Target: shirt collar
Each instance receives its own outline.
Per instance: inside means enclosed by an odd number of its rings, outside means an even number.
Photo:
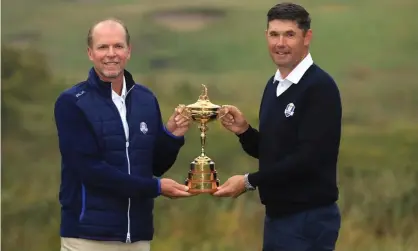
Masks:
[[[308,53],[308,54],[292,71],[285,79],[295,84],[297,84],[303,76],[305,73],[313,63],[313,61],[310,53]],[[276,81],[283,81],[284,79],[282,78],[279,70],[277,70],[274,79]]]
[[[113,89],[112,87],[112,99],[116,98],[121,97],[124,99],[125,99],[127,91],[126,82],[125,77],[123,77],[123,84],[121,93],[120,97]]]

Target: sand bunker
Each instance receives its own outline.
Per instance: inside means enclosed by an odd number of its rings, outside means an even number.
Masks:
[[[163,11],[157,12],[152,15],[152,19],[158,24],[167,27],[172,30],[185,32],[190,31],[194,31],[199,30],[216,21],[224,17],[225,16],[225,12],[221,10],[211,9],[183,9],[181,10],[173,10]]]

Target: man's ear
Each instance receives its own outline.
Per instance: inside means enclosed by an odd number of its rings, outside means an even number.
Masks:
[[[128,54],[127,59],[130,59],[132,46],[130,45],[128,45]]]
[[[312,35],[312,30],[310,29],[306,31],[304,38],[304,44],[305,46],[309,46],[312,39],[313,33]]]
[[[92,51],[92,50],[89,45],[87,48],[87,53],[90,60],[93,60]]]

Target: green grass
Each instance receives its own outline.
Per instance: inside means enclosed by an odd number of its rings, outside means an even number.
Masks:
[[[343,214],[343,225],[337,251],[413,251],[418,244],[418,233],[416,229],[418,202],[416,197],[418,180],[418,158],[415,154],[418,146],[418,86],[415,81],[418,77],[418,19],[415,14],[418,3],[412,0],[388,1],[367,0],[343,1],[306,1],[298,1],[305,5],[313,16],[314,39],[311,50],[314,60],[334,77],[340,88],[344,109],[344,120],[339,167],[340,203]],[[219,104],[235,104],[243,111],[251,122],[256,124],[259,102],[266,80],[276,71],[267,51],[264,35],[266,11],[277,1],[227,1],[223,0],[175,1],[109,1],[7,0],[2,2],[3,42],[21,46],[31,45],[45,52],[52,72],[59,80],[50,82],[63,89],[85,78],[91,65],[87,58],[85,41],[88,28],[94,21],[111,16],[122,18],[130,29],[133,45],[133,55],[128,67],[138,81],[152,88],[160,100],[163,115],[166,119],[178,103],[194,103],[200,93],[200,84],[207,84],[212,102]],[[59,159],[52,116],[52,105],[57,92],[50,87],[45,86],[41,89],[20,87],[13,93],[31,96],[35,91],[39,101],[19,106],[20,122],[12,121],[4,140],[3,189],[2,193],[4,237],[2,247],[8,250],[56,250],[58,243],[59,212],[57,202],[57,192],[59,181]],[[258,250],[261,244],[263,210],[255,193],[245,195],[237,200],[217,199],[206,196],[200,196],[185,200],[158,199],[156,203],[156,238],[152,245],[154,250]],[[222,181],[231,175],[257,169],[257,162],[243,153],[235,136],[223,130],[217,122],[210,125],[207,153],[215,160]],[[201,8],[218,9],[224,12],[224,17],[196,31],[182,32],[171,30],[154,22],[150,15],[155,11],[182,8],[191,9]],[[199,136],[197,128],[192,128],[177,163],[166,175],[182,182],[187,173],[189,163],[198,153]],[[8,102],[17,102],[7,96]],[[43,83],[26,83],[41,86]]]

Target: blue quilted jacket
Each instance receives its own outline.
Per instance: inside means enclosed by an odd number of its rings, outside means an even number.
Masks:
[[[184,138],[175,136],[166,131],[162,121],[158,102],[152,92],[140,84],[136,84],[128,71],[124,72],[128,91],[126,101],[129,130],[129,141],[125,136],[121,119],[117,109],[112,100],[110,83],[102,82],[92,67],[88,79],[63,92],[57,99],[54,110],[62,162],[61,167],[62,171],[59,198],[61,205],[61,236],[99,240],[110,240],[126,242],[133,242],[141,240],[151,240],[153,236],[153,216],[154,198],[160,195],[160,186],[158,177],[165,173],[174,163],[180,149],[184,143]]]

